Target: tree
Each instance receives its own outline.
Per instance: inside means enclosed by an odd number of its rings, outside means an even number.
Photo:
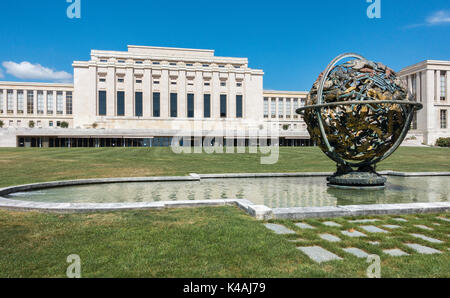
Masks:
[[[0,128],[3,128],[4,124],[4,123],[1,119],[0,121]]]
[[[35,122],[32,120],[30,120],[28,124],[29,128],[34,128],[35,126]]]

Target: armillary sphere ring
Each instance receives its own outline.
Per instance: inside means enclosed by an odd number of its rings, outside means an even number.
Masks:
[[[323,89],[327,78],[336,65],[342,60],[348,58],[354,58],[364,60],[365,58],[360,55],[352,53],[346,53],[337,57],[329,64],[320,81],[317,98],[317,105],[306,106],[296,110],[297,114],[303,115],[305,111],[311,109],[315,110],[316,116],[317,116],[322,140],[326,146],[328,151],[326,153],[330,158],[338,164],[345,165],[352,167],[363,167],[377,163],[387,158],[396,151],[403,141],[407,134],[414,115],[413,111],[417,111],[423,108],[423,104],[407,100],[403,101],[397,100],[379,100],[349,101],[328,103],[324,104],[323,95]],[[395,143],[385,154],[370,161],[366,161],[358,163],[352,163],[345,160],[335,152],[335,149],[330,144],[325,132],[321,110],[327,107],[349,105],[364,105],[377,104],[399,104],[404,110],[407,106],[407,118],[406,123],[399,137]]]

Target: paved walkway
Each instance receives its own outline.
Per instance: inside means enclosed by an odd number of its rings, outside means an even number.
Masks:
[[[267,228],[278,234],[286,235],[286,237],[294,237],[290,235],[303,236],[287,240],[298,246],[297,249],[306,255],[313,261],[319,263],[334,261],[344,261],[350,257],[363,258],[368,258],[371,254],[367,248],[366,243],[378,250],[381,245],[381,257],[408,257],[417,254],[426,254],[424,255],[449,253],[450,248],[440,249],[431,246],[442,244],[448,244],[450,235],[448,235],[448,231],[450,219],[441,216],[433,219],[433,222],[427,223],[427,225],[416,223],[421,220],[417,218],[408,220],[400,217],[391,218],[387,220],[377,219],[339,220],[339,222],[331,221],[323,221],[319,223],[294,222],[292,226],[285,226],[281,224],[264,224]],[[331,245],[336,245],[332,252],[318,245],[302,246],[302,242],[307,241],[311,242],[311,239],[306,240],[305,233],[310,233],[309,239],[313,234],[317,241],[325,241]],[[400,236],[403,238],[401,247],[394,247],[388,248],[383,245],[383,239],[394,238]],[[362,247],[345,247],[343,243],[347,238],[356,240]],[[444,233],[435,231],[440,227],[445,228],[447,232]],[[344,230],[344,226],[347,227],[351,226],[352,228]],[[432,236],[427,234],[435,232]],[[407,236],[411,240],[405,240]],[[395,232],[397,235],[390,235]]]

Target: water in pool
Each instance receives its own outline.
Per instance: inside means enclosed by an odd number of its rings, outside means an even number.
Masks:
[[[389,177],[386,190],[344,190],[328,188],[324,177],[300,178],[256,178],[234,179],[219,179],[203,180],[199,182],[168,182],[106,184],[64,187],[11,194],[9,198],[27,201],[51,202],[90,203],[136,202],[229,199],[247,199],[256,204],[265,205],[272,208],[333,206],[340,205],[402,203],[425,202],[443,202],[450,201],[450,177]]]

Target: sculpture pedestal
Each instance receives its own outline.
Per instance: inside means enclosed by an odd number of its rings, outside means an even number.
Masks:
[[[330,187],[345,189],[370,189],[377,190],[384,189],[387,178],[380,175],[371,167],[361,168],[356,171],[349,167],[343,166],[344,167],[339,167],[337,172],[332,176],[327,178],[329,188]]]

